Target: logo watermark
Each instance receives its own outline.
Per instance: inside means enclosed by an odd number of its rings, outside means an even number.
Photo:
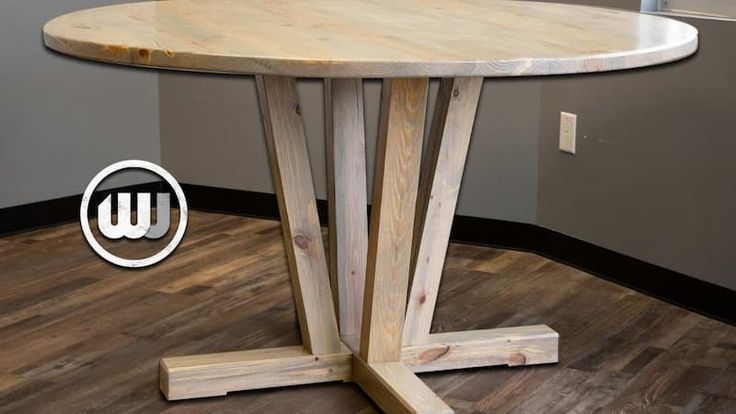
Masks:
[[[140,160],[125,160],[113,164],[100,171],[91,181],[85,190],[80,208],[80,220],[84,236],[91,248],[100,256],[107,261],[122,267],[137,268],[150,266],[159,262],[171,254],[182,240],[187,226],[188,210],[184,194],[179,184],[169,172],[154,163]],[[103,180],[116,173],[130,169],[146,170],[160,177],[167,182],[174,192],[179,204],[179,220],[176,232],[167,245],[157,253],[149,257],[138,259],[129,259],[118,256],[105,249],[95,237],[90,227],[88,214],[90,201],[95,190]],[[160,239],[168,232],[170,225],[170,193],[157,193],[156,223],[151,225],[151,195],[147,193],[137,193],[137,217],[136,224],[131,224],[131,193],[117,193],[117,224],[112,224],[112,195],[108,195],[97,207],[98,227],[101,234],[108,239],[116,240],[124,238],[134,240],[143,238],[152,239]]]

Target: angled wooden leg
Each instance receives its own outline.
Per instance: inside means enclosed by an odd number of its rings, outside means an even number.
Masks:
[[[399,361],[401,350],[401,334],[403,326],[410,265],[412,236],[426,106],[428,78],[399,78],[384,80],[382,95],[378,145],[374,182],[362,327],[360,354],[367,363]]]
[[[343,341],[353,349],[357,349],[361,327],[368,239],[365,138],[363,110],[363,87],[361,79],[326,79],[325,84],[325,121],[327,153],[330,261],[330,272],[333,297],[337,310],[340,334]]]
[[[450,78],[441,80],[439,93],[421,177],[414,234],[412,287],[409,295],[403,337],[402,361],[417,372],[499,365],[511,366],[553,363],[558,360],[558,333],[544,325],[434,334],[430,331],[454,214],[483,78]]]
[[[256,79],[264,127],[281,217],[287,255],[303,343],[303,346],[254,350],[190,356],[163,358],[160,364],[160,387],[168,400],[224,395],[230,391],[351,379],[352,352],[340,342],[334,308],[330,294],[329,277],[318,216],[305,138],[305,133],[294,78],[259,75]]]
[[[294,78],[275,76],[256,76],[257,87],[280,213],[302,338],[304,346],[314,354],[324,354],[340,352],[340,342],[334,309],[330,293],[329,276],[316,204],[308,155],[303,121]]]
[[[403,335],[403,345],[414,345],[426,342],[429,335],[454,214],[483,78],[446,78],[441,81],[438,97],[423,168],[419,199],[417,203],[417,215],[415,227],[415,261]]]

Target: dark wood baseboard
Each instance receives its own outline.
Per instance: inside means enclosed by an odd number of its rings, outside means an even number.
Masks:
[[[602,278],[710,317],[736,325],[736,291],[732,290],[628,256],[537,225],[457,215],[453,224],[451,239],[456,242],[476,244],[531,252],[574,267]],[[279,215],[276,197],[272,194],[188,184],[182,184],[190,209],[278,220]],[[48,226],[77,220],[81,195],[14,207],[0,209],[0,235]],[[111,190],[136,192],[155,191],[161,188],[161,183],[147,183]],[[327,224],[327,204],[325,200],[317,200],[318,214],[323,224]]]
[[[451,237],[456,241],[532,252],[651,296],[730,324],[736,324],[736,291],[717,285],[592,244],[559,232],[536,225],[470,217],[456,216]]]
[[[56,225],[70,222],[78,221],[82,194],[0,209],[0,237],[12,234]],[[155,192],[162,188],[162,182],[150,182],[96,191],[93,196],[90,204],[94,205],[112,192]],[[132,210],[136,209],[136,203],[132,203]],[[173,205],[176,200],[172,200]]]

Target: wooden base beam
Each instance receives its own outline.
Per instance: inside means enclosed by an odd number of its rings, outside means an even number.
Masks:
[[[458,332],[431,334],[427,343],[402,347],[400,362],[366,363],[358,354],[358,350],[352,351],[342,343],[340,352],[320,355],[314,355],[300,346],[164,358],[160,364],[160,387],[168,401],[203,397],[222,396],[234,391],[338,381],[355,381],[385,412],[416,413],[446,413],[453,412],[413,373],[498,365],[517,366],[553,363],[558,362],[558,333],[545,325],[529,326]]]
[[[502,365],[517,366],[553,363],[558,362],[558,333],[545,325],[528,326],[445,333],[430,334],[427,344],[404,346],[402,350],[401,361],[406,364],[415,372],[425,372]]]
[[[175,400],[226,395],[228,392],[285,386],[338,381],[350,381],[352,353],[348,348],[343,346],[341,352],[321,355],[314,355],[301,346],[263,349],[165,358],[160,361],[160,382],[161,390],[168,400]]]
[[[369,364],[356,356],[353,360],[353,379],[371,398],[384,412],[393,414],[397,413],[453,413],[452,409],[448,406],[423,382],[417,377],[407,365],[401,362],[373,363]]]

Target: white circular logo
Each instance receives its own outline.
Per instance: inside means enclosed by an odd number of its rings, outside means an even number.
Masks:
[[[80,221],[84,236],[91,248],[100,256],[107,261],[122,267],[135,268],[147,267],[160,262],[173,252],[183,238],[187,225],[188,209],[184,194],[179,184],[169,172],[154,163],[140,160],[125,160],[113,164],[100,171],[91,181],[84,192],[80,208]],[[111,253],[102,246],[95,237],[90,228],[88,213],[91,198],[98,185],[105,179],[113,174],[128,169],[142,169],[157,175],[166,181],[173,190],[178,200],[180,213],[178,226],[175,234],[168,244],[160,251],[152,256],[140,259],[127,259]],[[162,238],[169,228],[169,193],[158,193],[157,223],[152,227],[150,217],[151,212],[150,199],[150,194],[139,193],[137,203],[137,222],[134,226],[130,222],[130,193],[119,193],[118,198],[118,211],[117,224],[113,225],[111,221],[111,195],[97,206],[98,210],[98,226],[102,234],[109,239],[119,239],[125,237],[129,239],[139,239],[143,237],[154,239]]]

